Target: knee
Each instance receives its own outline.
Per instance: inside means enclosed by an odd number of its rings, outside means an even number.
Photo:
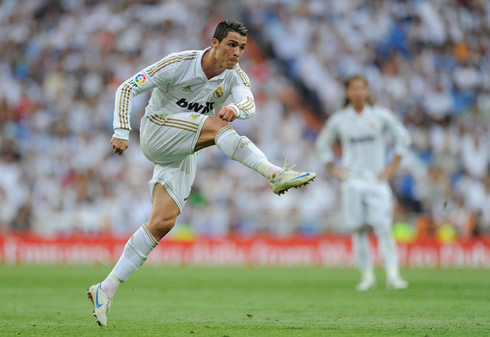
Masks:
[[[217,117],[211,117],[207,118],[200,135],[197,143],[194,150],[197,151],[210,146],[215,145],[217,136],[223,128],[225,128],[228,124],[228,122],[224,121]]]
[[[155,238],[159,242],[174,226],[176,221],[177,215],[168,215],[166,216],[155,216],[151,217],[147,225],[150,232]]]
[[[224,121],[218,117],[209,117],[207,120],[209,128],[211,129],[216,133],[220,130],[228,125],[228,122]]]

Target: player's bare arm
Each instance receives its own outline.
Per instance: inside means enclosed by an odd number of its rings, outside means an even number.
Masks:
[[[395,174],[400,162],[402,157],[400,155],[396,155],[392,162],[383,170],[379,173],[378,178],[381,180],[390,180]]]
[[[328,162],[330,163],[327,163],[327,169],[330,174],[334,177],[339,180],[343,180],[346,179],[347,175],[347,174],[346,170],[336,167],[335,166],[332,162]]]
[[[111,142],[113,149],[114,152],[119,155],[123,155],[121,154],[128,148],[129,142],[130,141],[116,138],[112,137],[114,138],[111,138]]]

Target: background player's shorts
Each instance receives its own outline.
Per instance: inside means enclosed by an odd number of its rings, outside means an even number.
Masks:
[[[146,157],[155,164],[153,176],[149,183],[150,192],[152,195],[155,184],[160,184],[164,186],[167,191],[177,204],[181,212],[189,196],[196,173],[196,157],[194,150],[198,139],[207,116],[193,113],[178,113],[180,114],[165,115],[151,114],[146,116],[141,120],[140,133],[140,142],[141,148]]]
[[[390,229],[393,219],[393,203],[392,192],[387,182],[380,182],[376,183],[360,181],[347,181],[342,184],[343,222],[347,230],[357,230],[363,226],[368,225],[375,227],[380,226],[385,226]]]

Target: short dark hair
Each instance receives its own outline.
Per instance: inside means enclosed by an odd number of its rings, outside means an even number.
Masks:
[[[220,43],[228,34],[228,32],[233,31],[231,32],[236,32],[243,36],[247,36],[248,34],[248,30],[242,23],[238,21],[225,19],[218,24],[214,33],[213,38],[216,38]]]

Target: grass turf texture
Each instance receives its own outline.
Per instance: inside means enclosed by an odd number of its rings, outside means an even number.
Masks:
[[[87,287],[104,277],[110,271],[111,267],[69,266],[0,266],[0,336],[230,336],[418,336],[490,336],[490,270],[406,270],[402,273],[410,282],[410,289],[403,291],[386,290],[382,271],[377,269],[378,289],[364,293],[353,291],[358,276],[354,269],[293,268],[225,268],[145,266],[119,289],[109,315],[109,326],[105,328],[97,326],[91,314],[92,308],[85,294]]]

